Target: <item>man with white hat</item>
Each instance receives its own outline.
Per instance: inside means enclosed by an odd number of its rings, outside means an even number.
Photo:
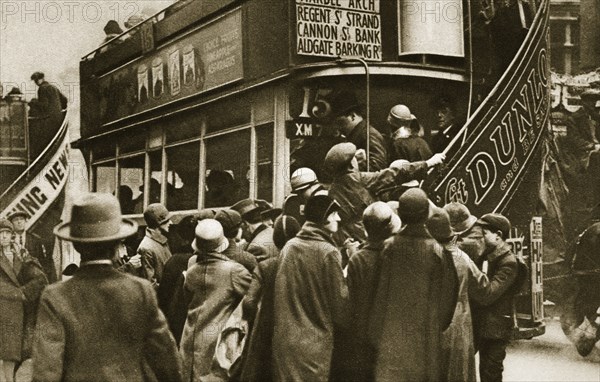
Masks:
[[[290,181],[292,192],[285,200],[283,204],[283,210],[284,214],[294,217],[300,225],[305,222],[304,211],[305,204],[309,197],[319,193],[325,193],[327,192],[321,184],[320,184],[316,174],[312,169],[305,167],[296,170],[292,173]]]
[[[251,281],[251,274],[240,264],[231,260],[223,254],[230,244],[224,234],[222,226],[216,219],[205,219],[198,222],[195,231],[195,239],[192,245],[198,261],[190,267],[187,271],[184,287],[190,294],[187,317],[182,336],[180,348],[183,360],[183,369],[184,381],[194,381],[209,380],[214,372],[212,368],[216,345],[221,331],[247,291]]]
[[[164,268],[164,266],[172,255],[168,245],[168,240],[167,235],[172,224],[170,212],[161,203],[154,203],[149,205],[144,212],[144,219],[147,225],[145,235],[136,252],[141,255],[145,278],[151,282],[157,288],[159,286]]]
[[[54,228],[55,235],[64,240],[71,241],[81,256],[81,267],[70,280],[53,284],[43,292],[40,303],[33,350],[33,381],[142,381],[151,378],[160,381],[181,381],[181,367],[174,339],[170,333],[164,316],[158,307],[155,292],[148,281],[117,271],[111,261],[119,241],[137,232],[136,222],[122,218],[119,203],[114,195],[89,192],[74,201],[71,214],[71,220]]]

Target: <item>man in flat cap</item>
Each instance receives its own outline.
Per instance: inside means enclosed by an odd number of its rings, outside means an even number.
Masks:
[[[331,113],[330,117],[337,128],[345,137],[347,141],[352,143],[359,149],[367,150],[367,128],[369,132],[369,166],[368,171],[378,171],[387,168],[389,161],[387,149],[388,145],[380,132],[372,126],[367,126],[358,101],[354,93],[346,90],[339,90],[330,94],[327,99],[331,107]],[[366,164],[361,164],[361,171],[367,171]]]
[[[366,237],[362,223],[362,214],[366,207],[376,201],[384,190],[399,186],[417,176],[425,174],[428,168],[442,163],[444,158],[443,154],[436,154],[426,161],[408,163],[397,161],[393,162],[389,168],[375,172],[361,172],[358,168],[358,163],[355,157],[357,149],[353,143],[341,143],[333,147],[328,153],[325,160],[325,165],[333,176],[333,180],[328,194],[340,204],[340,215],[342,219],[341,230],[336,236],[336,241],[341,245],[348,237],[360,241],[364,241]]]
[[[49,282],[51,283],[57,281],[57,276],[52,254],[52,247],[48,246],[51,249],[48,251],[41,238],[34,233],[26,231],[27,222],[29,215],[23,211],[16,211],[11,214],[8,217],[14,228],[13,241],[21,247],[26,249],[30,255],[37,259],[42,266]]]
[[[485,244],[485,250],[483,260],[488,262],[487,273],[491,286],[482,291],[473,290],[472,297],[476,303],[472,305],[475,334],[480,356],[479,373],[481,382],[502,381],[503,363],[506,356],[506,348],[511,337],[513,324],[511,316],[512,312],[512,300],[516,291],[515,285],[519,284],[519,264],[509,244],[504,241],[508,238],[511,228],[511,223],[504,215],[494,213],[490,213],[482,216],[477,222],[483,229]]]
[[[49,118],[53,121],[60,120],[60,116],[63,109],[66,109],[68,100],[60,91],[57,87],[47,82],[45,79],[44,73],[36,72],[32,74],[31,79],[38,87],[38,95],[37,99],[31,101],[33,104],[33,108],[41,114],[36,117]]]
[[[181,381],[181,365],[174,339],[170,333],[164,316],[158,307],[154,289],[148,281],[115,270],[111,261],[119,241],[137,232],[137,223],[122,218],[119,203],[114,195],[89,192],[74,200],[70,221],[55,227],[54,232],[61,239],[73,242],[74,247],[81,255],[81,267],[70,280],[49,285],[42,295],[39,310],[33,352],[33,380],[38,381]]]

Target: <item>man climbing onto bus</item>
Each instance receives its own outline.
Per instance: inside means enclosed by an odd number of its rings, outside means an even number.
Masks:
[[[50,123],[55,126],[56,121],[60,125],[62,110],[66,109],[68,100],[57,87],[47,82],[44,77],[44,73],[40,72],[36,72],[32,74],[31,79],[38,87],[38,95],[37,99],[32,99],[30,103],[32,117],[45,118],[49,118]]]
[[[347,141],[353,143],[358,149],[362,149],[369,152],[369,171],[378,171],[387,168],[389,161],[386,142],[382,135],[377,129],[372,126],[368,126],[369,136],[369,150],[367,150],[367,123],[362,114],[360,105],[354,93],[346,90],[341,90],[332,93],[326,99],[331,108],[331,112],[330,117],[336,127],[345,137]],[[366,171],[366,163],[359,163],[361,171]]]

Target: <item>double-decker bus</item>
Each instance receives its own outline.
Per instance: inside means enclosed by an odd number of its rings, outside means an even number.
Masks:
[[[89,190],[116,193],[125,213],[142,222],[142,212],[149,203],[161,202],[177,215],[195,212],[200,208],[227,207],[244,198],[264,199],[280,207],[290,190],[289,177],[298,162],[297,152],[308,143],[328,140],[326,96],[336,90],[351,90],[362,104],[367,122],[385,133],[387,113],[394,104],[407,104],[424,128],[427,136],[439,134],[434,99],[451,99],[457,118],[466,121],[459,135],[448,145],[446,166],[424,184],[431,198],[440,205],[454,200],[466,204],[475,216],[494,211],[506,213],[531,242],[514,246],[528,247],[532,268],[531,284],[527,293],[527,320],[535,335],[543,331],[540,221],[530,222],[538,186],[544,134],[548,124],[549,100],[547,45],[549,0],[477,1],[447,0],[295,0],[273,1],[251,0],[217,0],[207,1],[180,1],[84,56],[80,64],[81,86],[81,138],[76,144],[84,153],[89,171]]]

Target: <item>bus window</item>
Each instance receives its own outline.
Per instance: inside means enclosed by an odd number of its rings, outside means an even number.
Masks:
[[[149,197],[148,204],[161,203],[161,193],[162,171],[162,151],[157,150],[148,153],[150,161],[150,178]]]
[[[131,206],[121,205],[124,214],[130,213],[141,214],[143,211],[143,195],[144,173],[144,167],[145,163],[144,154],[121,159],[119,161],[120,172],[119,185],[121,187],[128,187],[132,192]]]
[[[115,180],[116,182],[116,169],[114,161],[110,161],[105,163],[93,165],[94,177],[94,192],[114,193],[116,189]]]
[[[257,149],[257,159],[258,169],[257,179],[258,184],[257,189],[257,198],[271,201],[273,196],[273,156],[274,152],[273,148],[274,142],[274,138],[273,134],[274,130],[274,125],[272,122],[256,127]],[[280,174],[283,176],[287,176],[287,174]]]
[[[199,152],[200,146],[198,141],[172,147],[166,149],[167,157],[167,183],[167,209],[171,211],[178,210],[187,210],[196,209],[198,205],[199,159]]]
[[[248,179],[250,167],[250,128],[239,131],[206,139],[206,165],[207,171],[205,175],[205,184],[206,188],[205,199],[205,208],[230,206],[242,199],[249,197],[249,181]]]

